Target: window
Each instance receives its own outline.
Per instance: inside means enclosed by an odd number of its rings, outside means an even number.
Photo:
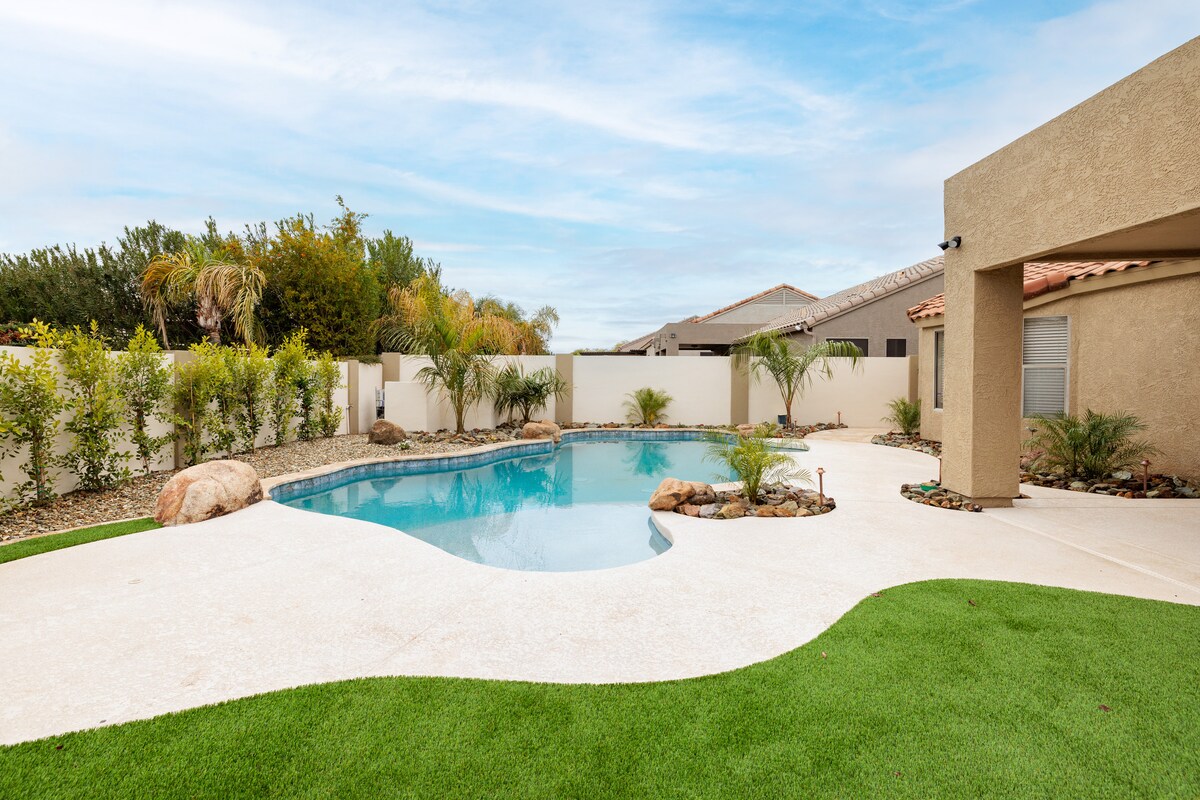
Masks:
[[[935,354],[934,363],[935,379],[934,396],[934,408],[943,409],[944,379],[944,330],[936,330],[934,334],[934,348]]]
[[[1069,344],[1068,318],[1064,316],[1028,318],[1024,319],[1022,361],[1023,365],[1022,416],[1028,417],[1038,414],[1051,415],[1067,413],[1067,367]]]
[[[826,341],[833,342],[846,342],[854,345],[858,347],[863,357],[868,356],[869,340],[865,338],[830,338]]]
[[[906,357],[906,352],[907,340],[902,338],[898,339],[890,338],[886,340],[886,357]]]

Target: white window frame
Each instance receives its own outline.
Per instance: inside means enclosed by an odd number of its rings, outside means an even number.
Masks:
[[[1028,370],[1061,370],[1063,378],[1063,398],[1062,411],[1053,413],[1064,415],[1070,414],[1070,365],[1071,357],[1072,325],[1070,316],[1065,314],[1055,314],[1040,316],[1027,316],[1022,319],[1022,333],[1021,406],[1021,412],[1022,418],[1028,418],[1032,415],[1026,413],[1025,384],[1025,377]],[[1063,362],[1025,364],[1024,343],[1025,322],[1034,319],[1053,319],[1060,318],[1065,321],[1065,353]]]

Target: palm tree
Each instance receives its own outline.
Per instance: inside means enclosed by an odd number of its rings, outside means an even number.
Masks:
[[[479,313],[467,292],[445,293],[436,277],[421,276],[404,288],[394,287],[388,296],[393,311],[379,320],[377,326],[382,344],[406,353],[423,355],[430,359],[431,364],[421,369],[416,376],[431,391],[438,390],[444,393],[454,409],[457,433],[463,433],[465,413],[468,409],[493,392],[496,376],[490,354],[511,352],[519,333],[507,318],[489,312]]]
[[[787,428],[792,426],[792,407],[794,399],[812,384],[814,371],[826,380],[832,377],[832,360],[836,358],[848,358],[852,367],[857,368],[863,352],[850,342],[824,341],[804,348],[776,331],[756,333],[734,353],[757,382],[766,373],[776,381],[785,407]]]
[[[492,295],[485,295],[476,302],[476,313],[484,314],[488,313],[503,317],[512,323],[517,332],[514,353],[521,355],[537,355],[549,353],[549,340],[561,318],[554,307],[547,305],[541,307],[530,316],[526,317],[524,310],[514,303],[504,301]]]
[[[185,248],[175,253],[158,255],[148,264],[142,275],[141,290],[143,300],[161,334],[165,348],[169,346],[166,327],[167,310],[172,306],[191,300],[196,302],[196,322],[214,345],[221,342],[221,326],[226,316],[230,316],[236,335],[248,344],[255,340],[258,329],[256,312],[265,284],[265,275],[257,266],[220,258],[198,240],[190,238]]]

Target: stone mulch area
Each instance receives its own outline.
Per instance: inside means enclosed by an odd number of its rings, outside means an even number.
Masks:
[[[136,477],[117,487],[93,492],[72,492],[44,507],[14,510],[0,516],[0,543],[64,529],[151,515],[159,491],[176,471],[165,471]],[[415,434],[410,437],[409,447],[368,444],[366,435],[349,435],[304,442],[295,442],[279,447],[268,447],[234,457],[254,466],[260,477],[265,478],[301,471],[335,462],[402,455],[417,455],[453,452],[486,443],[512,440],[511,432],[480,431],[459,436],[448,432],[436,434]]]
[[[942,489],[936,481],[932,481],[925,484],[902,484],[901,489],[902,496],[914,502],[945,509],[972,512],[982,512],[982,507],[971,502],[961,494],[948,490]]]
[[[1087,480],[1067,477],[1058,474],[1023,471],[1021,475],[1021,483],[1080,492],[1123,497],[1129,499],[1153,498],[1164,499],[1200,499],[1200,487],[1177,476],[1154,474],[1148,476],[1147,487],[1144,492],[1142,477],[1129,471],[1119,471],[1106,478]]]
[[[918,436],[910,436],[895,432],[873,436],[870,442],[874,444],[918,451],[937,457],[941,457],[941,446],[940,442],[922,439]]]
[[[742,493],[735,491],[719,491],[707,496],[695,496],[674,509],[675,513],[706,519],[726,520],[747,517],[772,517],[785,518],[813,516],[828,513],[837,507],[834,499],[827,496],[822,499],[817,492],[786,486],[773,486],[760,493],[760,503],[754,507],[750,505]]]

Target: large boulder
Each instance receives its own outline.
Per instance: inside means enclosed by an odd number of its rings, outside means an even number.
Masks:
[[[710,497],[715,498],[715,494],[710,485],[700,482],[688,482],[673,478],[665,478],[650,497],[649,506],[652,510],[672,511],[685,502],[700,505],[695,499],[699,498],[703,500]]]
[[[154,513],[155,520],[165,526],[193,523],[232,513],[260,501],[263,496],[262,485],[254,468],[242,462],[233,460],[220,460],[208,462],[187,468],[173,476],[164,487],[157,498]]]
[[[556,423],[546,420],[536,422],[529,422],[524,425],[522,429],[522,439],[544,439],[549,438],[556,442],[561,441],[561,429]]]
[[[739,435],[744,438],[752,437],[756,430],[757,426],[752,424],[744,423],[736,426],[736,429]]]
[[[407,434],[403,428],[387,420],[379,419],[373,424],[368,436],[368,443],[383,445],[395,445],[406,440]]]

